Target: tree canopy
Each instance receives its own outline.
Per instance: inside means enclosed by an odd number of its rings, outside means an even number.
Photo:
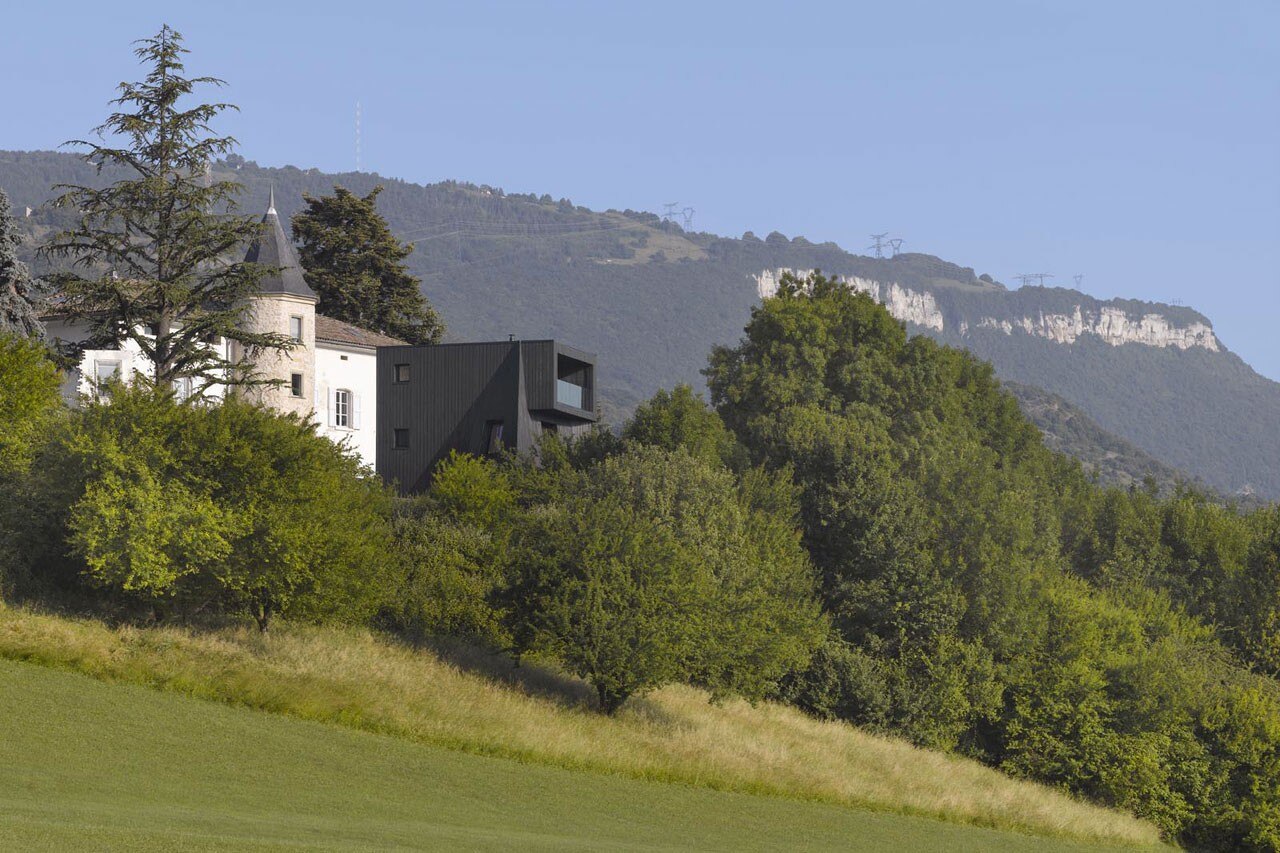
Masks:
[[[729,470],[680,449],[635,446],[578,470],[562,470],[557,476],[565,480],[551,501],[529,515],[519,539],[519,560],[513,568],[513,636],[526,638],[525,647],[552,654],[596,687],[602,709],[612,713],[631,695],[676,679],[696,683],[717,691],[760,698],[773,690],[784,675],[805,663],[825,631],[814,594],[812,568],[793,528],[788,493],[763,475],[740,482]]]
[[[1165,500],[1141,491],[1102,490],[1091,484],[1076,465],[1049,451],[983,361],[907,331],[870,297],[816,274],[784,277],[778,293],[755,309],[739,345],[715,349],[707,372],[713,402],[754,463],[795,477],[805,544],[821,579],[821,595],[836,632],[805,672],[785,682],[782,694],[815,711],[908,736],[921,744],[964,752],[1014,774],[1035,778],[1148,817],[1191,847],[1275,849],[1280,836],[1280,689],[1232,659],[1223,642],[1265,669],[1274,665],[1276,596],[1274,523],[1266,512],[1246,518],[1189,491]]]
[[[41,250],[46,259],[71,261],[72,270],[55,278],[61,293],[60,311],[88,327],[89,335],[75,349],[116,348],[127,340],[135,344],[154,368],[154,383],[167,388],[188,377],[201,386],[255,383],[252,355],[266,349],[282,349],[292,345],[286,334],[252,332],[243,321],[260,279],[272,270],[236,259],[259,232],[259,224],[234,212],[241,183],[209,178],[213,161],[235,148],[234,137],[214,135],[210,123],[233,104],[184,102],[198,87],[223,85],[216,77],[184,77],[182,35],[165,25],[155,36],[140,41],[134,53],[148,70],[144,81],[120,83],[114,111],[96,131],[105,142],[75,140],[67,144],[89,149],[84,156],[101,173],[110,167],[122,169],[127,176],[101,188],[62,184],[56,206],[78,212],[76,225],[55,235]],[[238,343],[249,358],[230,358],[210,342],[221,338]],[[107,144],[120,139],[121,148]]]
[[[382,597],[393,561],[388,496],[382,484],[367,474],[354,456],[316,432],[314,425],[232,397],[216,406],[181,406],[167,390],[118,384],[107,398],[90,400],[71,417],[68,429],[52,438],[42,455],[43,470],[35,487],[52,530],[36,555],[47,581],[69,586],[84,579],[125,605],[165,615],[186,616],[196,612],[250,614],[264,631],[278,615],[356,622],[368,620]]]
[[[0,335],[17,335],[27,337],[44,337],[44,327],[39,317],[39,307],[43,296],[41,283],[33,279],[27,266],[18,259],[17,249],[21,240],[7,195],[0,189]]]
[[[335,186],[333,194],[320,197],[304,195],[307,207],[292,217],[293,237],[300,242],[299,258],[307,274],[307,280],[319,297],[317,310],[326,315],[415,344],[437,343],[445,331],[443,323],[421,293],[419,280],[409,273],[403,261],[413,252],[413,246],[400,244],[377,209],[376,200],[383,187],[377,186],[362,198],[341,186]]]

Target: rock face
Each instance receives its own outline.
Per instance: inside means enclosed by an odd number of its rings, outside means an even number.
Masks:
[[[1138,319],[1131,317],[1122,309],[1106,307],[1086,312],[1077,304],[1072,315],[1038,313],[1035,317],[1024,316],[1015,321],[1003,320],[987,317],[979,318],[974,325],[984,328],[995,328],[1009,335],[1017,327],[1030,334],[1067,344],[1073,343],[1083,334],[1094,334],[1110,345],[1136,343],[1159,347],[1173,347],[1184,350],[1193,347],[1201,347],[1213,352],[1220,351],[1220,346],[1212,328],[1202,323],[1194,323],[1180,328],[1158,313],[1146,313]],[[962,325],[962,334],[967,333],[968,325]]]
[[[886,306],[892,316],[905,322],[943,332],[945,327],[943,314],[933,295],[926,291],[914,291],[903,287],[896,283],[883,284],[879,282],[853,276],[839,276],[840,280],[844,281],[851,289],[867,293],[878,302]],[[765,270],[755,277],[758,295],[763,299],[776,293],[782,274],[791,272],[802,277],[811,272],[785,269]]]
[[[1015,330],[1063,344],[1073,344],[1083,335],[1093,335],[1112,346],[1131,343],[1163,348],[1170,347],[1182,350],[1200,348],[1213,352],[1221,351],[1220,344],[1211,326],[1199,321],[1179,326],[1160,313],[1148,312],[1133,316],[1123,308],[1101,302],[1094,306],[1076,305],[1071,313],[1047,313],[1043,311],[1006,318],[983,315],[953,319],[949,325],[936,296],[927,290],[912,290],[895,283],[884,283],[857,277],[838,277],[852,289],[866,293],[886,307],[892,316],[904,322],[939,332],[951,332],[965,338],[972,329],[992,329],[1011,336]],[[806,270],[764,270],[755,277],[758,295],[763,299],[775,293],[783,273],[791,272],[802,277],[811,272]]]

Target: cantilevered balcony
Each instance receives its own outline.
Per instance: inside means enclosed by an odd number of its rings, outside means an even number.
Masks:
[[[571,406],[578,409],[587,409],[587,389],[566,379],[557,379],[556,386],[556,403]]]

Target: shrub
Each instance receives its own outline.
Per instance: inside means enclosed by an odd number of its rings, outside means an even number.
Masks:
[[[312,424],[234,398],[214,407],[181,404],[164,391],[115,386],[108,401],[90,401],[72,417],[70,429],[48,449],[43,499],[64,530],[71,561],[60,579],[64,586],[85,581],[112,599],[148,606],[160,614],[222,611],[251,614],[264,631],[275,614],[360,622],[372,614],[390,565],[389,495],[347,452],[316,433]],[[56,554],[48,554],[50,570],[56,572]]]
[[[62,410],[59,388],[60,376],[46,349],[37,341],[3,334],[0,338],[0,407],[4,420],[0,427],[0,594],[8,592],[30,569],[25,558],[32,552],[30,538],[38,513],[32,503],[30,469],[40,444],[47,439]]]
[[[60,376],[45,347],[35,340],[0,334],[0,409],[4,414],[3,428],[0,432],[0,475],[9,476],[21,473],[30,465],[37,445],[61,406],[59,391]]]
[[[507,647],[511,643],[494,597],[505,579],[511,528],[516,511],[514,492],[504,472],[493,461],[454,453],[436,467],[429,492],[422,499],[405,502],[394,521],[395,546],[400,575],[381,611],[380,620],[393,629],[418,638],[435,635],[450,635],[474,638],[492,646]]]

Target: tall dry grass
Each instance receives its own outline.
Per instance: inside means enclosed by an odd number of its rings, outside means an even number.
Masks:
[[[846,725],[816,721],[784,706],[733,701],[713,706],[704,691],[671,686],[627,705],[615,718],[605,718],[585,707],[587,693],[577,681],[534,667],[516,671],[479,652],[417,650],[362,632],[281,624],[266,636],[246,628],[199,632],[170,628],[111,628],[99,622],[42,614],[0,605],[0,656],[75,670],[106,680],[130,682],[308,719],[331,722],[466,751],[564,767],[729,790],[813,800],[937,818],[969,824],[1106,843],[1149,845],[1159,842],[1156,828],[1131,816],[1078,801],[1043,786],[1011,779],[979,764],[866,733]]]

